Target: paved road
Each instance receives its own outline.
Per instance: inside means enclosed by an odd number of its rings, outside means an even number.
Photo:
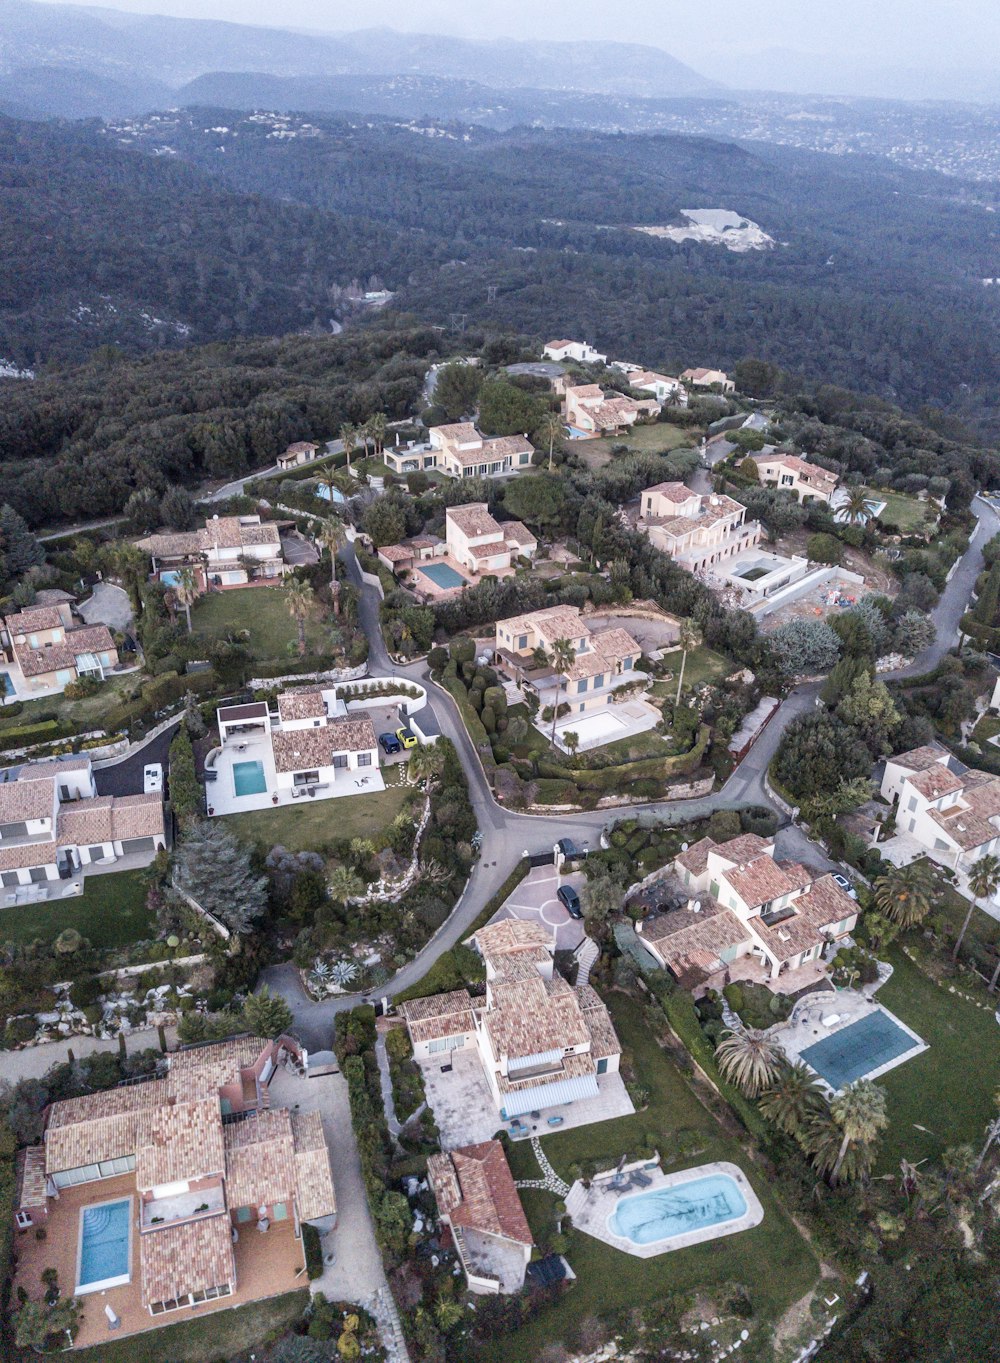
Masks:
[[[159,763],[167,774],[169,747],[180,721],[180,717],[171,727],[131,753],[120,761],[108,766],[95,769],[94,776],[99,796],[120,796],[144,793],[143,772],[146,765]]]

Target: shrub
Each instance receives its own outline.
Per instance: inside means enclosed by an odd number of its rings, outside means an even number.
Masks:
[[[303,1246],[306,1265],[307,1276],[310,1281],[320,1278],[323,1272],[323,1261],[322,1242],[320,1233],[316,1227],[309,1223],[303,1223],[302,1229],[303,1235]]]

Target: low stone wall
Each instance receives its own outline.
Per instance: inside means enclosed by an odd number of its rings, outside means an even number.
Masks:
[[[303,682],[324,682],[332,685],[362,680],[368,676],[368,664],[364,663],[355,668],[345,669],[334,669],[311,673],[295,673],[267,679],[252,679],[246,684],[250,690],[268,689],[281,684]]]
[[[192,967],[202,964],[208,960],[207,953],[199,953],[194,955],[180,958],[169,958],[162,960],[147,962],[106,971],[98,972],[100,978],[113,978],[121,980],[137,976],[149,970],[155,970],[164,969],[170,966]]]

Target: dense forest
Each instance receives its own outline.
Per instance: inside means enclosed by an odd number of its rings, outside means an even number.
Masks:
[[[81,360],[107,341],[135,352],[244,335],[328,329],[344,287],[375,274],[396,294],[395,308],[416,320],[449,326],[455,313],[493,331],[584,334],[602,346],[669,370],[700,363],[728,367],[752,352],[805,379],[876,393],[911,409],[927,403],[986,424],[996,404],[994,379],[1000,347],[996,301],[980,280],[994,273],[997,230],[988,199],[957,181],[863,157],[832,158],[787,149],[683,137],[399,124],[390,120],[254,115],[202,108],[123,124],[40,125],[0,120],[0,210],[6,223],[4,280],[0,286],[0,355],[29,366],[51,359]],[[709,245],[651,239],[631,227],[672,223],[686,206],[732,208],[757,222],[778,243],[772,250],[740,254]]]

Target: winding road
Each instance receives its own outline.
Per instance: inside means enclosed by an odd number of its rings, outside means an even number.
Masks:
[[[815,707],[821,684],[810,683],[795,687],[753,748],[718,792],[699,798],[561,815],[533,815],[507,810],[495,800],[474,747],[451,697],[431,680],[426,665],[394,666],[384,645],[379,622],[379,592],[364,582],[352,543],[340,553],[351,581],[359,588],[359,619],[370,644],[369,664],[371,676],[393,675],[423,684],[442,733],[456,746],[468,781],[470,801],[481,833],[480,857],[451,915],[425,947],[379,993],[391,997],[417,983],[440,955],[461,940],[522,855],[548,851],[560,837],[569,836],[594,848],[610,818],[654,812],[663,822],[678,823],[719,810],[751,804],[775,808],[763,780],[787,725]],[[887,675],[885,679],[904,679],[933,669],[957,642],[958,625],[983,564],[982,544],[1000,529],[1000,519],[993,508],[978,498],[972,505],[978,522],[969,546],[931,615],[936,630],[934,642],[905,669]],[[304,994],[296,968],[288,964],[267,968],[261,980],[286,999],[293,1011],[295,1027],[308,1047],[328,1047],[334,1015],[357,1005],[362,997],[350,994],[315,1003]]]

